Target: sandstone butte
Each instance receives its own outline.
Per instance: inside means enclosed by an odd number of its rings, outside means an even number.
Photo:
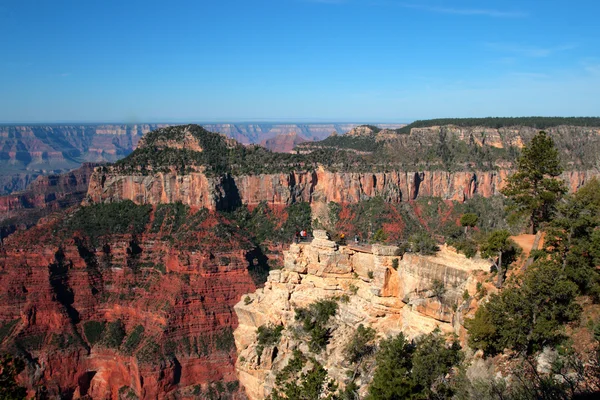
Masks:
[[[242,235],[217,236],[209,229],[223,223],[213,214],[182,238],[173,238],[168,232],[145,230],[139,235],[109,235],[105,246],[93,247],[73,237],[62,240],[57,230],[70,209],[60,215],[49,215],[32,228],[9,236],[3,244],[0,262],[0,344],[17,343],[29,365],[18,379],[33,393],[42,386],[48,395],[117,399],[131,392],[141,398],[193,398],[198,390],[206,391],[212,382],[241,383],[250,398],[257,399],[271,390],[274,374],[286,361],[295,342],[285,334],[277,350],[268,348],[259,361],[253,348],[257,326],[270,322],[291,325],[293,317],[292,305],[305,305],[319,298],[348,293],[351,284],[358,288],[336,317],[337,330],[324,363],[335,377],[342,342],[358,322],[372,324],[381,335],[402,331],[411,336],[431,331],[438,325],[444,332],[455,332],[464,340],[463,318],[474,310],[477,302],[461,300],[465,289],[473,296],[479,275],[490,268],[483,260],[469,261],[445,248],[438,257],[396,256],[395,248],[376,246],[369,250],[338,247],[318,233],[312,244],[292,245],[284,256],[285,269],[272,271],[264,288],[257,289],[247,270],[254,258]],[[96,168],[90,177],[85,203],[99,203],[131,200],[140,205],[181,202],[196,210],[203,208],[215,211],[233,195],[249,206],[265,201],[275,207],[308,200],[317,215],[329,201],[351,204],[378,195],[393,203],[431,196],[462,201],[477,195],[488,196],[497,194],[510,170],[457,172],[433,171],[393,171],[377,173],[335,172],[321,168],[302,173],[210,177],[200,172],[179,175],[174,172],[156,173],[148,176],[120,174],[105,168]],[[82,327],[84,321],[110,321],[122,320],[128,338],[139,325],[143,327],[143,336],[135,348],[137,356],[122,347],[114,348],[89,341]],[[31,201],[41,205],[50,204],[47,196],[22,195],[24,200],[2,200],[5,212]],[[572,170],[562,175],[573,191],[596,173]],[[432,295],[431,286],[434,279],[442,281],[448,289],[441,299]],[[233,328],[237,349],[222,344]],[[243,390],[231,385],[231,397],[243,398]],[[156,343],[170,351],[168,358],[156,353]],[[85,181],[75,177],[73,184],[77,188]],[[392,268],[392,259],[399,259],[398,271]],[[138,273],[132,273],[132,263],[140,267]],[[250,304],[240,301],[248,293]]]
[[[277,372],[287,365],[295,348],[309,354],[306,343],[295,336],[294,310],[323,299],[347,297],[347,301],[338,301],[338,310],[333,322],[332,337],[324,352],[313,356],[328,370],[330,376],[340,382],[346,380],[345,371],[350,366],[345,364],[343,350],[359,323],[373,327],[380,338],[402,332],[410,338],[431,332],[438,327],[443,333],[454,333],[465,342],[464,318],[474,312],[477,304],[475,297],[477,285],[490,270],[490,262],[479,258],[469,259],[444,246],[436,256],[424,256],[407,253],[400,257],[396,246],[339,246],[328,239],[324,231],[315,231],[315,239],[310,243],[292,244],[289,250],[284,252],[284,269],[271,271],[264,287],[244,297],[235,307],[239,323],[234,333],[238,355],[236,367],[239,380],[250,400],[263,399],[271,393]],[[257,328],[262,325],[283,325],[285,329],[279,344],[264,349],[260,358],[257,353]],[[443,295],[437,296],[432,289],[435,281],[441,282],[445,288]],[[358,382],[363,395],[368,382]],[[398,268],[394,269],[394,259],[398,260]],[[468,299],[463,298],[465,291],[470,295]]]

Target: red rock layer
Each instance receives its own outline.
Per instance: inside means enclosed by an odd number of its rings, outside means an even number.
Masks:
[[[151,399],[168,397],[191,398],[194,386],[217,381],[231,382],[236,380],[234,371],[235,349],[218,343],[238,325],[232,306],[240,300],[241,295],[256,290],[248,271],[247,251],[240,248],[245,240],[235,237],[228,239],[188,235],[185,243],[164,237],[159,233],[146,233],[134,238],[129,235],[113,235],[105,239],[105,244],[97,248],[76,239],[58,240],[59,222],[49,221],[9,237],[3,246],[0,261],[0,327],[7,327],[7,336],[0,337],[0,347],[16,351],[29,361],[19,380],[30,389],[30,394],[44,390],[51,396],[90,396],[95,399],[119,399],[119,390],[130,389],[140,398]],[[123,320],[128,336],[138,324],[145,327],[141,343],[132,351],[110,348],[100,344],[90,345],[84,333],[84,324],[89,321],[112,321]],[[157,344],[164,355],[149,361],[140,356],[146,344]],[[140,253],[133,260],[132,239],[138,243]],[[194,343],[204,343],[205,349],[193,350]],[[213,245],[198,246],[201,241]]]

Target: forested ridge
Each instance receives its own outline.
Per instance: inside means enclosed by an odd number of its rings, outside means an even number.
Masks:
[[[409,134],[413,128],[423,128],[437,126],[452,125],[460,127],[484,127],[497,129],[505,127],[512,127],[525,126],[540,129],[546,129],[563,125],[586,127],[600,127],[600,117],[488,117],[486,118],[446,118],[414,121],[410,124],[395,130],[398,134]]]
[[[401,170],[494,170],[501,164],[509,165],[515,164],[521,152],[519,143],[530,140],[536,129],[528,128],[499,137],[490,137],[484,132],[474,131],[470,136],[464,137],[444,126],[439,132],[417,137],[387,132],[383,138],[378,137],[382,132],[376,128],[370,135],[333,135],[323,141],[302,143],[294,153],[275,153],[257,145],[244,146],[220,134],[210,132],[197,125],[188,125],[160,129],[147,134],[142,145],[131,154],[107,168],[119,173],[148,175],[158,172],[176,171],[179,175],[201,170],[211,177],[224,174],[239,175],[252,175],[315,170],[320,164],[331,171],[366,172],[379,172],[396,169]],[[600,138],[595,132],[571,125],[551,132],[566,169],[591,169],[596,167],[600,150]],[[201,149],[172,145],[183,140],[186,134],[191,136]],[[577,120],[561,119],[561,121],[576,124]],[[580,119],[582,124],[589,119]]]

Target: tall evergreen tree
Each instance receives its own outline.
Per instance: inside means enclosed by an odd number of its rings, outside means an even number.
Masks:
[[[600,224],[600,181],[594,178],[575,193],[567,197],[557,207],[556,215],[550,223],[545,240],[545,245],[552,259],[561,266],[567,277],[578,285],[582,293],[591,294],[600,301],[600,275],[597,268],[600,263],[600,232],[598,228]]]
[[[507,186],[502,190],[503,194],[509,198],[510,202],[509,209],[520,215],[528,217],[532,233],[537,233],[541,223],[549,221],[556,203],[566,191],[564,183],[557,178],[562,172],[558,151],[555,146],[553,139],[541,130],[523,150],[517,164],[517,172],[508,178]]]

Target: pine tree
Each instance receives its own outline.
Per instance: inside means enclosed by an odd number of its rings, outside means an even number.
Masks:
[[[563,170],[560,164],[559,155],[552,138],[541,130],[523,150],[517,165],[517,172],[508,178],[507,186],[502,190],[503,194],[508,197],[511,203],[509,209],[520,215],[528,216],[531,230],[535,234],[538,230],[541,223],[549,221],[554,210],[554,206],[566,191],[564,183],[557,178]]]

